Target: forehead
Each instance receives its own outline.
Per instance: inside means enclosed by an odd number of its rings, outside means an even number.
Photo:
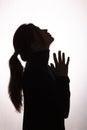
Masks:
[[[41,32],[42,30],[40,27],[36,26],[34,27],[37,29],[35,29],[37,32]]]
[[[40,31],[43,30],[38,26],[35,25],[31,23],[27,25],[33,30]]]
[[[33,24],[28,24],[29,25],[29,29],[33,34],[35,34],[34,36],[37,36],[37,35],[42,38],[42,31],[44,30],[40,28],[40,27]],[[38,34],[36,35],[36,34]]]

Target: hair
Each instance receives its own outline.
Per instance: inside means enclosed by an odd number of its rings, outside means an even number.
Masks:
[[[16,31],[13,38],[13,45],[15,49],[15,51],[20,51],[17,49],[22,49],[27,48],[28,45],[28,50],[30,48],[29,52],[32,53],[32,51],[31,47],[33,42],[35,42],[36,39],[37,41],[35,31],[39,37],[38,42],[38,46],[40,42],[41,43],[44,45],[45,45],[44,39],[43,38],[40,32],[40,29],[36,26],[35,25],[30,23],[31,24],[24,24],[20,26],[19,27]]]
[[[10,73],[10,79],[9,86],[8,90],[10,98],[14,106],[18,112],[21,112],[22,100],[22,82],[23,68],[20,62],[17,57],[16,55],[15,57],[15,53],[14,56],[13,54],[9,61]]]
[[[22,88],[23,88],[22,84],[23,72],[23,68],[20,62],[17,57],[17,53],[21,50],[20,49],[24,50],[22,49],[27,48],[26,44],[27,46],[28,44],[28,50],[30,45],[31,46],[32,43],[34,39],[34,31],[36,30],[40,37],[42,40],[42,38],[37,28],[37,27],[32,24],[24,24],[20,26],[19,27],[16,31],[13,37],[13,44],[15,51],[15,52],[11,57],[9,61],[10,75],[10,79],[8,89],[9,96],[15,108],[18,112],[21,112],[22,102]],[[29,53],[30,55],[32,54],[32,50],[30,47]]]
[[[23,50],[24,48],[24,46],[28,44],[28,46],[31,45],[34,35],[33,37],[33,32],[34,28],[33,30],[34,26],[33,24],[26,25],[28,24],[24,24],[20,26],[19,27],[16,31],[13,38],[13,44],[15,51],[20,51],[18,50],[22,48]]]

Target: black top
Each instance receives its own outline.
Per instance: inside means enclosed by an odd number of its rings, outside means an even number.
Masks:
[[[44,51],[38,52],[34,54],[31,56],[30,61],[26,66],[26,67],[23,78],[23,84],[24,102],[24,115],[23,126],[23,130],[64,130],[64,118],[66,118],[68,117],[69,109],[70,96],[69,85],[69,78],[67,77],[56,77],[51,71],[50,67],[48,66],[49,52],[48,50]]]

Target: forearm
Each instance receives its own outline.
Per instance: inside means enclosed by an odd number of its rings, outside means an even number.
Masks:
[[[56,84],[57,82],[56,90],[57,94],[56,92],[57,98],[57,100],[60,102],[58,103],[60,106],[60,108],[62,112],[64,118],[67,118],[69,113],[70,103],[70,90],[69,85],[70,81],[67,75],[67,77],[60,76],[62,77],[59,76],[57,77],[56,78]]]

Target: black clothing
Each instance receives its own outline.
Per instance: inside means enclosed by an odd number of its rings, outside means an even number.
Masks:
[[[49,66],[48,67],[49,51],[47,50],[45,51],[37,52],[31,56],[29,64],[26,65],[26,67],[23,78],[23,84],[24,102],[24,115],[23,126],[23,130],[64,130],[64,118],[66,118],[68,117],[69,109],[70,96],[69,85],[69,78],[67,77],[56,77],[52,72]]]

